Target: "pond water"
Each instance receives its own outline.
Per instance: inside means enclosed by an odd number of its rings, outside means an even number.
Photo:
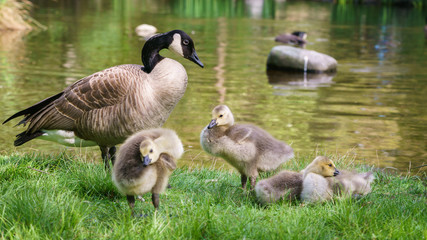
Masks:
[[[192,36],[200,59],[206,65],[203,69],[164,50],[162,54],[180,61],[186,68],[189,78],[188,90],[164,126],[176,130],[185,145],[186,153],[181,160],[181,164],[212,166],[229,168],[227,164],[204,153],[199,144],[199,134],[202,128],[209,123],[211,109],[220,103],[227,104],[233,112],[237,122],[252,123],[264,128],[277,138],[285,141],[294,148],[296,155],[314,155],[316,151],[329,154],[350,154],[357,161],[381,167],[393,167],[404,173],[409,168],[423,165],[427,156],[427,73],[426,42],[423,31],[424,14],[421,10],[371,6],[345,5],[312,2],[252,1],[201,1],[197,0],[151,1],[41,1],[36,3],[32,16],[47,27],[47,31],[0,33],[0,93],[2,121],[14,113],[60,91],[78,79],[111,66],[127,63],[140,64],[140,52],[144,42],[134,32],[135,27],[143,23],[154,25],[162,32],[180,28]],[[303,74],[288,74],[266,71],[266,59],[271,48],[277,45],[274,41],[275,35],[300,29],[309,33],[306,48],[333,56],[339,63],[336,75],[307,75],[305,82]],[[37,139],[15,149],[13,139],[23,128],[14,126],[15,122],[0,126],[0,153],[5,154],[13,152],[40,152],[46,154],[62,152],[80,154],[89,160],[100,160],[98,148],[68,148]],[[425,167],[412,170],[425,172]]]

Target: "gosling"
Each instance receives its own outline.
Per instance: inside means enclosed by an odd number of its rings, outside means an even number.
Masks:
[[[136,133],[129,137],[119,149],[117,161],[113,168],[112,179],[119,192],[126,196],[129,206],[133,212],[135,201],[135,197],[144,194],[148,192],[152,192],[152,202],[156,210],[159,208],[159,194],[163,192],[168,184],[169,177],[173,171],[177,168],[176,161],[183,155],[183,146],[177,135],[173,130],[158,128],[159,129],[144,130]]]
[[[251,190],[254,188],[259,171],[270,171],[275,169],[294,156],[293,150],[289,145],[274,138],[270,134],[258,127],[252,125],[234,124],[234,118],[230,109],[225,105],[218,105],[213,109],[211,122],[202,131],[200,137],[201,146],[206,152],[214,156],[222,157],[230,164],[240,172],[241,176],[241,185],[244,190],[249,176]]]
[[[290,200],[299,199],[299,197],[303,188],[303,181],[304,175],[311,173],[315,173],[325,177],[329,177],[336,176],[340,173],[336,168],[333,161],[323,156],[318,156],[303,170],[300,172],[287,171],[287,170],[282,171],[276,175],[271,177],[267,179],[262,180],[257,183],[255,188],[256,196],[259,202],[264,205],[273,203],[281,199],[286,199]]]
[[[340,195],[344,197],[354,197],[356,198],[360,196],[365,195],[371,192],[371,183],[375,180],[372,172],[359,173],[351,171],[341,171],[340,175],[334,178],[326,178],[317,174],[309,173],[303,180],[303,188],[301,192],[301,199],[306,202],[318,202],[330,200],[332,199],[334,195]]]

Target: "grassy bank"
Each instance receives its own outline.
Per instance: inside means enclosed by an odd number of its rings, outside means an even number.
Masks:
[[[119,195],[101,164],[85,163],[67,156],[38,156],[17,154],[10,156],[0,156],[0,239],[194,239],[373,239],[422,239],[427,237],[426,189],[425,178],[396,176],[377,171],[371,194],[359,200],[339,199],[327,203],[312,205],[283,201],[266,208],[259,206],[251,194],[247,194],[239,188],[240,178],[236,173],[222,170],[181,168],[175,171],[170,180],[172,188],[160,197],[160,210],[155,212],[150,200],[150,193],[144,196],[145,202],[136,202],[136,210],[146,213],[147,217],[132,217],[129,210],[125,197]],[[311,160],[311,157],[299,157],[286,167],[298,170]],[[344,162],[338,161],[337,166],[343,168],[347,167]]]

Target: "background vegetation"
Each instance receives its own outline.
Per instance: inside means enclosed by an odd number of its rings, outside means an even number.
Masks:
[[[45,28],[41,24],[31,17],[30,12],[33,6],[32,2],[28,0],[0,0],[0,30],[31,30],[35,28]]]
[[[234,172],[204,168],[182,168],[175,171],[170,180],[172,187],[162,194],[160,200],[160,210],[155,212],[150,200],[150,193],[144,196],[144,202],[137,201],[135,210],[143,213],[144,217],[132,217],[125,198],[118,193],[112,183],[110,176],[104,172],[102,164],[85,163],[74,157],[63,154],[58,156],[25,155],[15,154],[10,156],[0,156],[0,239],[7,239],[257,239],[418,239],[427,237],[426,194],[425,178],[393,175],[379,171],[375,172],[376,179],[373,185],[373,192],[359,200],[339,199],[321,204],[306,205],[297,201],[291,202],[283,201],[268,207],[263,207],[258,204],[252,194],[243,191],[239,186],[239,176]],[[314,156],[308,156],[296,159],[284,167],[296,170],[302,169]],[[347,156],[333,157],[339,168],[351,168],[355,167]],[[367,167],[358,166],[359,170],[368,170]]]

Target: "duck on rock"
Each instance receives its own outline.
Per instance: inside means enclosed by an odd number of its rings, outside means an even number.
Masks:
[[[115,66],[98,72],[79,80],[59,93],[43,100],[30,107],[19,112],[6,119],[3,124],[17,117],[25,116],[18,124],[28,125],[27,129],[18,135],[13,145],[19,146],[33,139],[38,138],[52,141],[71,146],[99,146],[106,169],[110,167],[109,162],[114,163],[115,145],[122,143],[127,137],[140,130],[161,127],[167,119],[177,103],[183,96],[186,90],[188,77],[185,69],[179,62],[160,56],[159,51],[166,48],[191,61],[203,68],[203,65],[196,53],[193,41],[186,33],[180,30],[174,30],[166,33],[156,35],[147,40],[142,50],[141,58],[144,65],[128,64]]]
[[[307,36],[306,32],[299,31],[295,31],[291,33],[293,34],[284,34],[278,35],[275,39],[276,42],[279,42],[289,44],[295,44],[301,46],[307,43],[306,40]]]
[[[270,171],[276,169],[282,164],[294,156],[292,148],[285,143],[274,138],[267,132],[257,126],[246,124],[235,124],[233,115],[230,109],[225,105],[218,105],[213,109],[211,122],[201,132],[200,140],[202,148],[211,155],[222,157],[229,163],[238,170],[241,175],[241,180],[242,188],[246,189],[247,179],[249,176],[251,189],[254,188],[259,171]]]

